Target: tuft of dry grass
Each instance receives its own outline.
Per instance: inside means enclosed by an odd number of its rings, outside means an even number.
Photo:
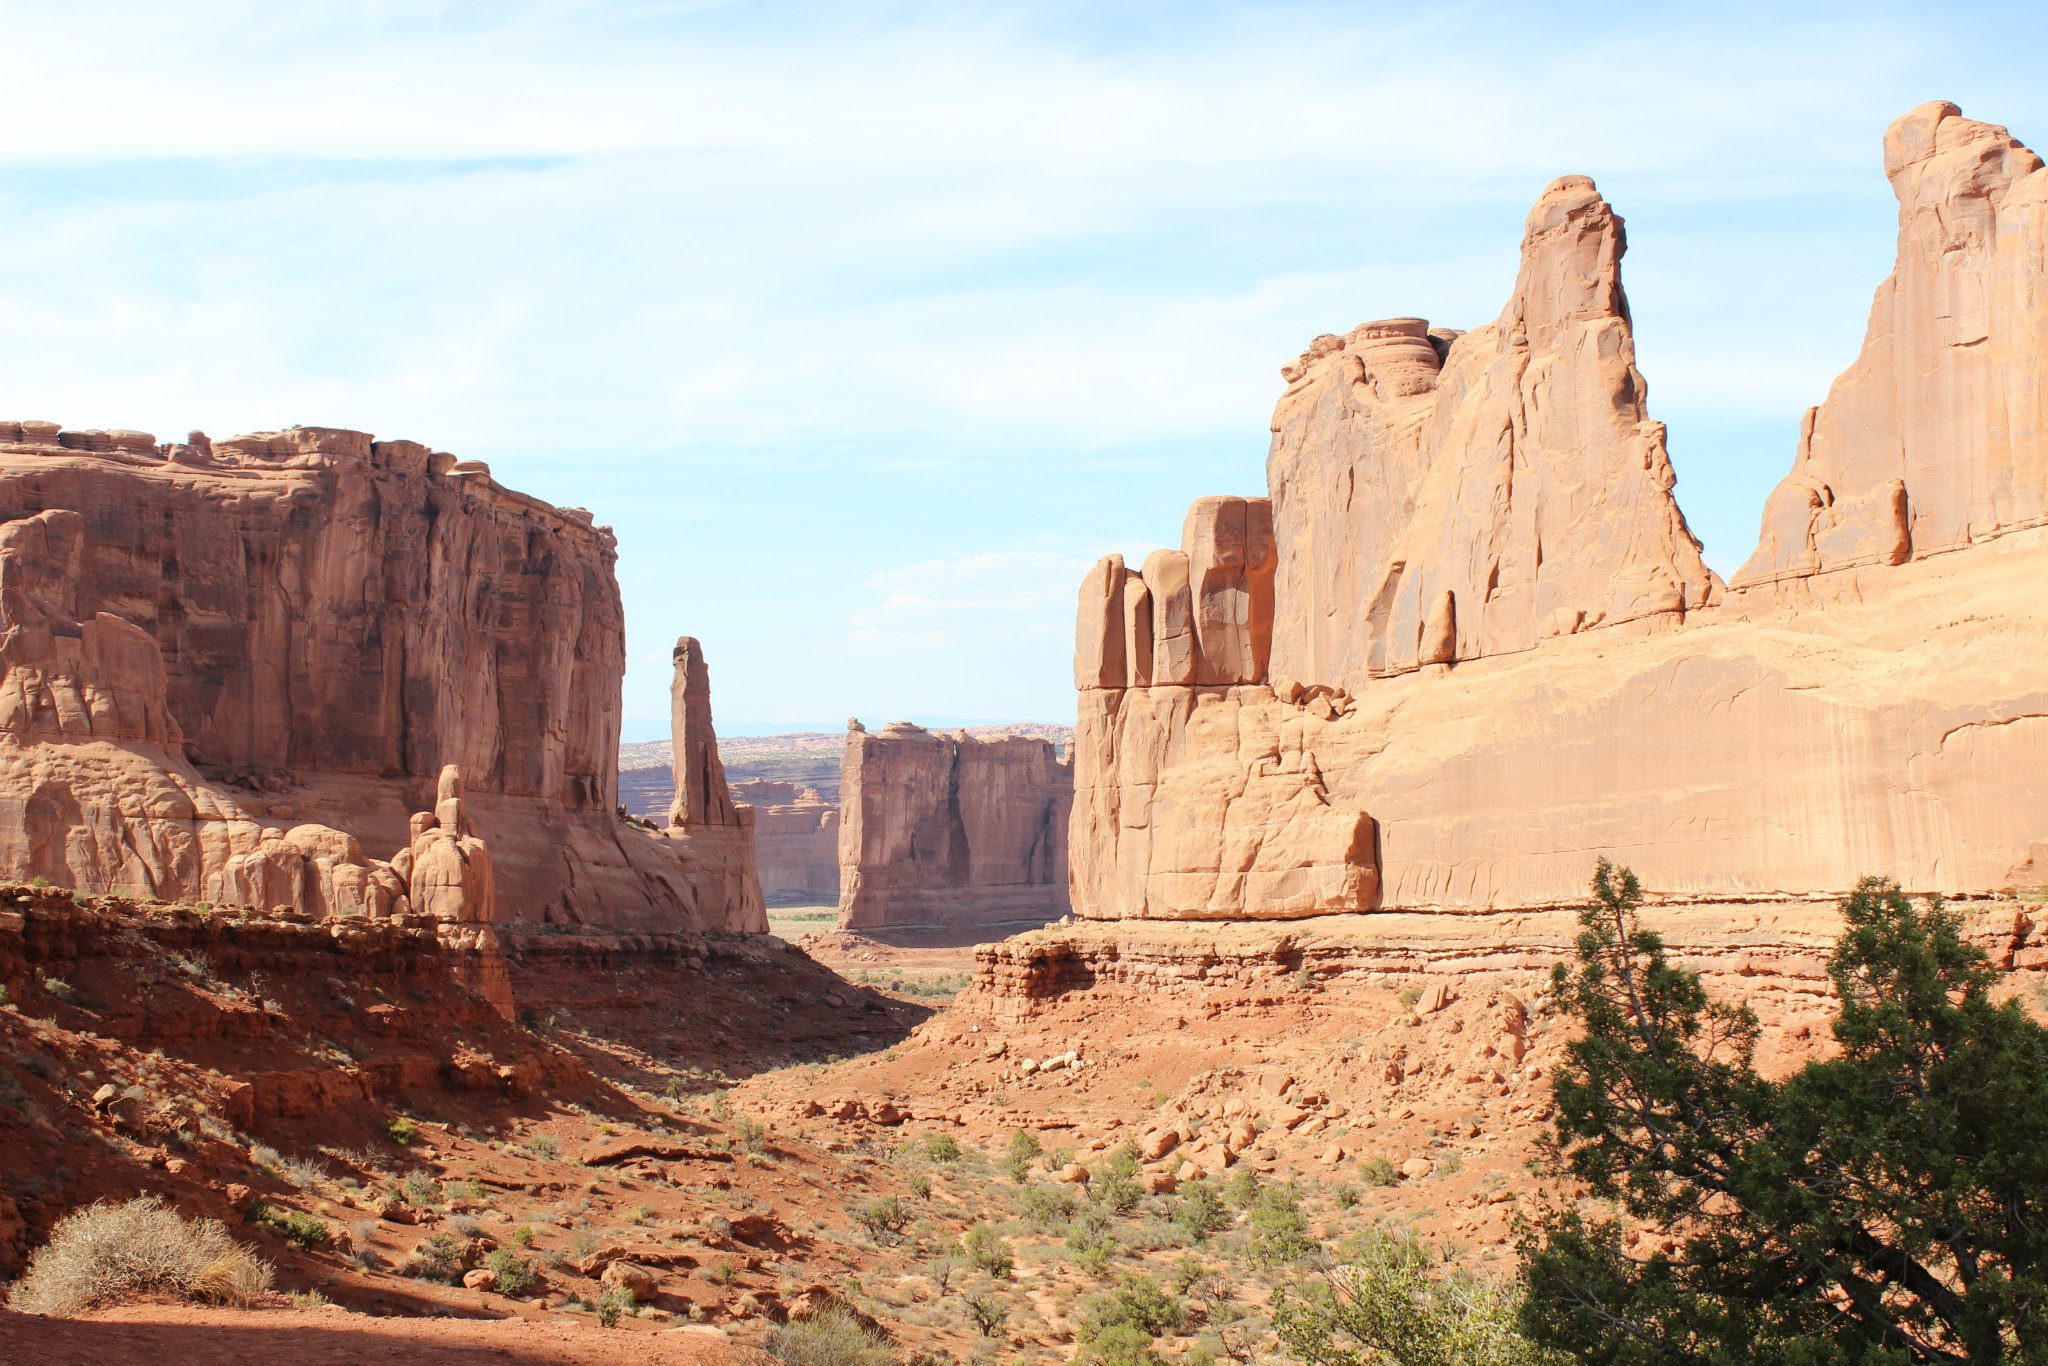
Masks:
[[[211,1303],[243,1305],[270,1288],[271,1270],[266,1263],[233,1241],[218,1220],[187,1220],[155,1196],[147,1196],[116,1204],[98,1203],[70,1214],[55,1227],[12,1292],[8,1305],[17,1311],[54,1316],[72,1316],[96,1307],[154,1293]]]

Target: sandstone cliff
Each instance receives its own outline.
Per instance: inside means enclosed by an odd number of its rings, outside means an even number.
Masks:
[[[842,780],[839,887],[842,929],[921,927],[963,929],[1042,923],[1064,914],[1068,908],[1066,833],[1072,799],[1072,768],[1047,740],[1018,737],[984,739],[897,722],[872,735],[855,723],[848,730]]]
[[[1900,205],[1897,265],[1877,291],[1862,352],[1803,423],[1793,470],[1767,501],[1759,546],[1734,581],[1744,587],[1795,581],[1830,570],[1896,564],[2048,521],[2048,177],[2041,159],[2000,127],[1964,118],[1954,104],[1932,101],[1896,121],[1885,135],[1884,167]]]
[[[443,766],[457,765],[466,780],[467,817],[494,854],[496,916],[513,920],[748,928],[759,914],[696,876],[688,840],[666,841],[628,827],[614,815],[623,633],[611,535],[579,510],[561,510],[495,484],[482,464],[345,430],[313,429],[160,446],[144,433],[63,431],[48,423],[0,423],[0,870],[88,889],[121,889],[168,898],[343,913],[379,908],[370,886],[378,859],[415,843],[410,813],[433,810]]]
[[[1921,890],[1974,893],[2047,882],[2035,841],[2047,812],[2048,692],[2030,665],[2048,649],[2048,613],[2032,586],[2048,566],[2039,502],[2048,496],[2039,378],[2048,362],[2042,298],[2042,163],[2004,133],[1936,104],[1911,112],[1887,133],[1887,165],[1902,200],[1899,266],[1879,296],[1864,354],[1809,423],[1799,467],[1773,499],[1762,545],[1731,593],[1706,569],[1674,499],[1662,425],[1649,419],[1620,278],[1622,223],[1582,176],[1554,181],[1530,213],[1515,293],[1497,321],[1465,334],[1401,318],[1318,340],[1283,372],[1265,499],[1200,501],[1177,552],[1155,554],[1138,575],[1111,556],[1083,581],[1077,630],[1077,790],[1072,836],[1075,911],[1088,917],[1267,918],[1361,910],[1525,908],[1575,901],[1595,856],[1630,862],[1656,892],[1697,898],[1829,894],[1876,870]],[[1998,531],[2012,533],[1967,555],[1928,557]],[[1820,575],[1785,593],[1786,575]]]

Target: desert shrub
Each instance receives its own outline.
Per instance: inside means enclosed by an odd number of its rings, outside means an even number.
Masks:
[[[772,1330],[765,1346],[769,1356],[790,1366],[887,1366],[892,1357],[890,1346],[843,1306],[831,1305],[815,1315],[794,1319]]]
[[[465,1251],[463,1244],[447,1232],[437,1232],[430,1235],[414,1248],[408,1260],[406,1271],[417,1278],[452,1282],[459,1279],[464,1269]]]
[[[1416,1005],[1422,995],[1422,987],[1418,985],[1412,985],[1403,989],[1399,994],[1399,1002],[1402,1010],[1410,1010]]]
[[[497,1276],[497,1290],[508,1295],[520,1295],[532,1287],[537,1277],[530,1261],[519,1257],[507,1249],[501,1248],[491,1251],[485,1265]]]
[[[1001,1169],[1012,1181],[1021,1184],[1027,1180],[1033,1163],[1043,1154],[1043,1145],[1036,1134],[1026,1129],[1014,1132],[1001,1163]]]
[[[1374,1230],[1347,1244],[1341,1262],[1327,1272],[1323,1283],[1300,1292],[1275,1296],[1274,1327],[1284,1347],[1310,1366],[1353,1366],[1362,1361],[1387,1362],[1395,1366],[1561,1366],[1561,1359],[1532,1345],[1518,1330],[1519,1291],[1511,1284],[1439,1267],[1430,1247],[1413,1237]]]
[[[1153,1339],[1140,1329],[1126,1325],[1118,1325],[1106,1329],[1083,1347],[1073,1360],[1076,1366],[1165,1366],[1165,1359],[1153,1349]]]
[[[1247,1167],[1239,1166],[1224,1183],[1221,1194],[1224,1202],[1233,1208],[1248,1211],[1258,1199],[1262,1186],[1257,1174]]]
[[[154,1196],[147,1196],[117,1204],[101,1203],[73,1212],[57,1224],[12,1292],[9,1303],[14,1310],[45,1315],[75,1315],[92,1308],[148,1295],[165,1295],[211,1303],[244,1304],[268,1289],[271,1273],[268,1265],[235,1243],[217,1220],[187,1220]]]
[[[1267,1266],[1280,1265],[1301,1261],[1319,1246],[1309,1235],[1309,1225],[1299,1205],[1299,1193],[1292,1185],[1268,1188],[1260,1192],[1247,1217],[1244,1255],[1252,1264]]]
[[[1085,1307],[1076,1335],[1079,1342],[1090,1343],[1113,1327],[1132,1327],[1143,1333],[1147,1341],[1178,1330],[1185,1318],[1185,1310],[1180,1300],[1166,1293],[1157,1282],[1146,1276],[1129,1276],[1108,1293],[1092,1298]]]
[[[980,1336],[990,1338],[997,1336],[1008,1322],[1008,1310],[994,1296],[978,1292],[966,1296],[964,1303],[968,1315]]]
[[[526,1152],[534,1158],[546,1161],[552,1161],[559,1157],[560,1151],[559,1141],[549,1134],[538,1134],[530,1138],[524,1145]]]
[[[927,1160],[939,1163],[951,1163],[959,1161],[962,1155],[962,1149],[956,1138],[950,1133],[936,1131],[923,1134],[921,1143],[923,1154]]]
[[[1049,1233],[1066,1226],[1079,1206],[1073,1194],[1062,1188],[1030,1187],[1023,1192],[1020,1204],[1020,1215],[1037,1231]]]
[[[310,1214],[271,1206],[261,1200],[251,1207],[249,1218],[251,1223],[274,1230],[289,1240],[309,1250],[323,1246],[332,1239],[331,1229],[324,1221]]]
[[[53,977],[41,976],[38,983],[46,993],[58,1001],[68,1004],[75,1003],[79,997],[77,989],[64,979]]]
[[[1348,1183],[1339,1183],[1332,1192],[1333,1201],[1339,1209],[1350,1210],[1359,1203],[1360,1193],[1356,1187]]]
[[[927,1273],[940,1295],[949,1295],[953,1279],[965,1265],[963,1257],[947,1253],[936,1258],[927,1266]]]
[[[1203,1181],[1193,1181],[1179,1189],[1169,1221],[1192,1242],[1206,1241],[1209,1235],[1230,1227],[1232,1215],[1212,1186]]]
[[[617,1290],[606,1290],[594,1305],[594,1312],[600,1326],[609,1329],[615,1327],[623,1315],[632,1309],[633,1305],[630,1295]]]
[[[425,1171],[416,1171],[407,1175],[401,1183],[400,1190],[406,1203],[424,1209],[438,1203],[444,1198],[444,1190],[440,1181]]]
[[[1142,1203],[1144,1193],[1136,1179],[1142,1165],[1134,1145],[1126,1143],[1114,1151],[1107,1160],[1102,1171],[1091,1184],[1091,1196],[1099,1203],[1119,1214],[1129,1214]]]
[[[1076,1266],[1092,1277],[1100,1278],[1107,1275],[1111,1262],[1120,1249],[1109,1216],[1097,1206],[1080,1210],[1070,1225],[1065,1244]]]
[[[915,1210],[900,1197],[889,1195],[862,1203],[851,1211],[852,1217],[874,1238],[900,1235],[915,1219]]]
[[[969,1263],[991,1276],[1000,1279],[1008,1278],[1014,1267],[1014,1255],[1007,1240],[991,1224],[980,1222],[972,1226],[963,1238],[962,1251]]]
[[[745,1150],[751,1153],[759,1153],[765,1149],[768,1132],[767,1126],[760,1121],[749,1116],[739,1116],[734,1121],[733,1125],[736,1136]]]
[[[510,1237],[522,1247],[531,1248],[537,1239],[533,1229],[528,1225],[522,1225],[510,1230]]]
[[[1381,1156],[1374,1156],[1366,1159],[1360,1164],[1359,1175],[1362,1183],[1369,1188],[1382,1188],[1394,1185],[1400,1180],[1398,1172],[1390,1160]]]
[[[396,1116],[385,1124],[385,1133],[390,1140],[402,1146],[409,1146],[418,1140],[419,1134],[417,1126],[404,1116]]]
[[[906,1187],[914,1197],[920,1200],[930,1199],[932,1185],[930,1177],[923,1173],[914,1173],[906,1179]]]

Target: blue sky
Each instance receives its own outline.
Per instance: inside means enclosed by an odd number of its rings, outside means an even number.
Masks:
[[[1467,328],[1499,312],[1528,203],[1556,174],[1591,173],[1630,225],[1626,274],[1653,414],[1669,422],[1681,504],[1724,573],[1748,554],[1764,494],[1789,463],[1800,413],[1855,354],[1872,290],[1890,266],[1895,207],[1879,167],[1884,124],[1920,100],[1942,98],[2048,146],[2045,7],[1113,4],[48,4],[0,0],[8,105],[0,142],[0,416],[221,436],[301,422],[356,427],[489,461],[503,483],[592,511],[618,529],[629,632],[628,718],[664,716],[669,643],[685,631],[706,640],[720,718],[733,725],[912,715],[1069,721],[1072,592],[1093,557],[1174,541],[1186,502],[1205,493],[1258,492],[1278,367],[1316,334],[1405,313]]]

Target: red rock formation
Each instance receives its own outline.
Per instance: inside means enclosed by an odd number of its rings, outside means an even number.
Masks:
[[[1877,291],[1862,352],[1803,423],[1794,468],[1767,502],[1759,546],[1734,580],[1738,588],[1789,581],[1836,569],[1893,565],[2048,521],[2048,253],[2048,174],[2041,159],[2001,127],[1964,118],[1955,105],[1938,101],[1919,106],[1892,125],[1885,136],[1884,167],[1900,205],[1897,265]]]
[[[676,792],[670,808],[668,837],[696,883],[727,908],[735,923],[766,929],[764,905],[755,862],[753,809],[733,801],[727,786],[712,718],[709,676],[701,644],[694,637],[679,637],[672,654],[674,669],[671,691],[673,769]]]
[[[372,855],[411,846],[408,814],[430,804],[444,763],[467,775],[469,816],[491,832],[497,891],[508,919],[655,925],[690,919],[721,928],[753,927],[759,912],[696,880],[687,857],[614,818],[623,629],[608,529],[495,484],[481,464],[353,432],[313,429],[159,447],[145,433],[60,432],[52,423],[0,423],[0,870],[90,889],[122,888],[172,898],[352,913],[390,905]]]
[[[839,889],[839,809],[815,789],[769,778],[732,784],[732,796],[754,808],[756,864],[764,898],[772,904],[831,904],[837,902]]]
[[[2048,651],[2048,613],[2035,586],[2048,563],[2047,494],[2038,378],[2048,366],[2039,160],[1996,130],[1936,104],[1911,113],[1887,135],[1887,164],[1902,199],[1901,261],[1879,298],[1864,354],[1812,421],[1800,468],[1774,498],[1763,545],[1738,584],[1871,563],[1843,593],[1728,593],[1705,568],[1674,500],[1662,426],[1648,419],[1619,274],[1621,223],[1583,177],[1553,182],[1530,215],[1515,295],[1496,322],[1464,335],[1403,318],[1320,339],[1291,366],[1273,424],[1271,608],[1257,573],[1242,579],[1247,643],[1205,672],[1200,561],[1217,518],[1196,505],[1181,554],[1156,554],[1139,577],[1111,556],[1083,582],[1077,637],[1077,796],[1072,837],[1075,911],[1102,918],[1278,918],[1357,910],[1534,907],[1575,901],[1597,855],[1632,864],[1655,891],[1690,897],[1831,894],[1878,870],[1917,890],[1976,893],[2041,883],[2048,693],[2027,665]],[[1246,500],[1245,564],[1260,564],[1259,500]],[[2008,533],[1992,548],[1920,562],[1995,529]],[[1271,612],[1270,665],[1260,674],[1258,624]]]
[[[983,739],[956,733],[935,733],[900,721],[873,735],[851,722],[841,779],[843,815],[840,833],[840,928],[923,927],[957,929],[1046,922],[1067,911],[1066,833],[1072,799],[1072,766],[1045,740],[1013,736]]]

